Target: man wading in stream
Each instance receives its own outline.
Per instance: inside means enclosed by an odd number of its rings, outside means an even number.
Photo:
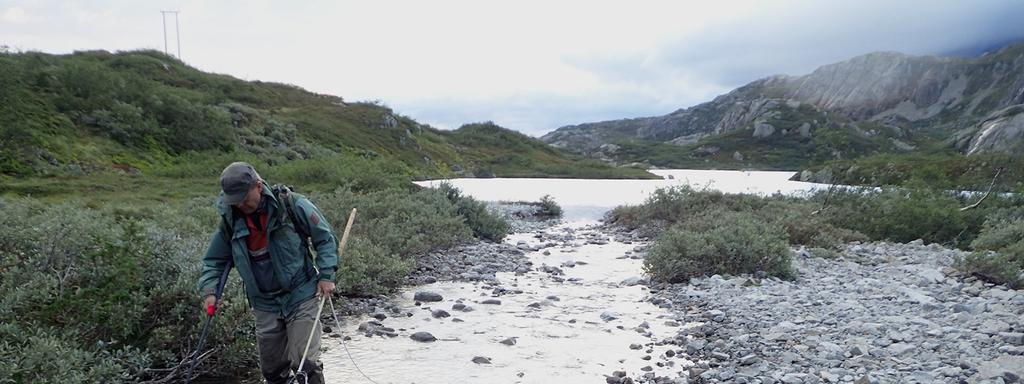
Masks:
[[[218,204],[222,220],[202,261],[203,266],[198,285],[203,298],[204,309],[216,301],[214,294],[219,277],[231,259],[244,283],[246,295],[254,314],[261,372],[269,384],[285,384],[300,365],[300,360],[315,320],[320,295],[329,295],[333,290],[337,260],[337,240],[331,228],[319,210],[306,197],[281,189],[268,187],[250,164],[235,162],[224,169],[220,179],[222,190]],[[321,330],[317,326],[303,368],[310,384],[323,383],[322,366],[319,360]],[[311,240],[316,258],[314,263],[307,238]]]

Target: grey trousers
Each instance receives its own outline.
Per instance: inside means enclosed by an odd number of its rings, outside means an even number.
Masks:
[[[319,299],[314,297],[299,305],[288,317],[281,317],[279,313],[254,310],[256,325],[256,332],[261,372],[268,384],[285,384],[298,368],[303,351],[310,334],[310,329],[314,325]],[[303,370],[307,374],[309,384],[322,384],[324,381],[322,373],[322,365],[319,361],[320,349],[321,327],[317,324],[307,355]],[[296,384],[306,384],[301,379]]]

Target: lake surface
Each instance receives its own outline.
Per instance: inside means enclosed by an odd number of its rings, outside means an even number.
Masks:
[[[671,324],[673,313],[646,301],[647,287],[622,283],[625,279],[642,276],[643,261],[631,256],[645,244],[622,241],[594,226],[606,211],[618,205],[642,203],[655,189],[683,184],[735,193],[801,193],[828,186],[788,180],[794,172],[771,172],[655,170],[662,180],[502,179],[458,179],[446,180],[465,193],[483,201],[535,201],[548,194],[564,208],[563,223],[541,231],[549,233],[573,233],[577,241],[557,246],[543,245],[538,232],[514,233],[505,242],[546,248],[526,252],[535,269],[527,274],[499,273],[496,277],[504,288],[523,292],[499,297],[502,305],[487,305],[480,302],[491,297],[491,289],[479,283],[445,281],[403,289],[393,298],[410,316],[388,318],[382,323],[399,331],[399,337],[368,337],[357,331],[358,324],[372,319],[367,316],[346,319],[341,333],[351,337],[347,345],[359,368],[378,383],[599,383],[616,369],[626,371],[632,378],[642,374],[645,367],[662,376],[683,369],[693,362],[674,359],[670,366],[665,354],[667,346],[658,346],[655,341],[675,336],[679,328],[698,324]],[[324,338],[327,351],[322,355],[327,383],[369,383],[355,368],[338,339]],[[450,310],[457,300],[475,308],[472,312],[451,311],[452,318],[432,318],[429,308]],[[412,296],[419,290],[440,293],[446,300],[417,306]],[[428,331],[440,340],[424,344],[408,339],[411,332]],[[563,266],[564,275],[556,278],[536,268],[543,266]],[[490,364],[477,364],[472,361],[476,356],[490,357]],[[513,336],[516,345],[506,345],[499,342]],[[423,181],[418,185],[435,186],[443,181]],[[603,319],[602,313],[615,313],[616,319]],[[643,345],[640,349],[629,348],[630,344]],[[580,263],[573,267],[565,267],[566,263]]]
[[[708,188],[730,193],[770,194],[775,193],[791,194],[808,192],[817,189],[827,189],[828,185],[793,181],[788,180],[795,172],[781,171],[750,171],[684,170],[654,170],[650,172],[664,178],[659,180],[603,180],[581,179],[498,178],[488,179],[467,178],[416,182],[422,186],[435,186],[443,182],[449,182],[467,194],[483,201],[536,201],[545,195],[550,195],[565,211],[565,220],[570,221],[579,219],[594,220],[600,218],[609,209],[619,205],[628,204],[633,205],[642,203],[652,192],[659,188],[688,184],[696,188]]]

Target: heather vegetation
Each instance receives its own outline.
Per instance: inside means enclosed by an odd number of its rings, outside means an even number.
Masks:
[[[789,246],[807,246],[811,255],[834,258],[842,245],[851,241],[880,240],[898,242],[921,241],[977,251],[959,264],[962,272],[994,282],[1020,286],[1019,276],[1024,271],[1021,256],[1024,222],[1020,216],[1021,195],[991,196],[975,209],[961,210],[980,198],[921,186],[911,188],[843,189],[823,191],[804,197],[732,194],[681,187],[657,190],[643,205],[618,207],[610,213],[609,222],[657,236],[644,267],[653,277],[663,281],[683,281],[701,275],[754,273],[760,271],[782,278],[792,277]]]
[[[441,131],[401,115],[379,102],[348,102],[337,96],[315,94],[291,85],[242,80],[229,76],[202,72],[170,56],[154,51],[119,52],[89,51],[64,55],[0,52],[0,175],[19,176],[73,175],[120,169],[146,174],[190,161],[249,155],[270,166],[297,160],[330,163],[335,156],[375,158],[384,157],[401,164],[407,174],[415,178],[463,175],[470,176],[651,178],[644,170],[614,167],[546,146],[538,140],[489,123],[470,124],[456,131]]]
[[[195,346],[201,318],[195,285],[199,269],[198,257],[204,252],[218,219],[211,195],[163,203],[90,204],[81,199],[52,205],[30,198],[2,198],[0,207],[0,275],[0,355],[7,356],[0,364],[0,377],[23,381],[103,383],[148,381],[169,376]],[[366,174],[332,190],[314,190],[307,192],[339,234],[343,230],[351,207],[359,208],[351,240],[339,268],[337,293],[349,296],[366,296],[387,293],[399,285],[412,269],[419,254],[460,244],[478,238],[500,241],[508,231],[508,222],[488,211],[483,203],[461,194],[455,188],[424,189],[392,179],[382,185],[371,166]],[[208,376],[246,377],[256,363],[253,328],[239,280],[233,273],[226,292],[227,307],[218,318],[207,345],[216,349],[196,373]],[[269,167],[263,173],[268,179],[303,182],[306,172],[287,167]]]
[[[958,153],[938,152],[927,154],[882,154],[849,160],[834,160],[808,167],[811,180],[851,185],[879,186],[888,185],[900,186],[924,182],[936,188],[982,191],[986,191],[992,183],[997,191],[1015,191],[1024,186],[1024,158],[1008,154],[992,153],[984,153],[967,156]]]

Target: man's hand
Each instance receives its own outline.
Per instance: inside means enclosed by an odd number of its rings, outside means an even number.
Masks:
[[[322,295],[330,295],[335,288],[335,283],[331,281],[319,281],[317,288],[316,297],[325,297]]]
[[[209,295],[204,298],[203,302],[203,306],[202,308],[204,312],[208,311],[208,308],[216,303],[216,309],[218,310],[224,306],[224,300],[217,301],[215,295]]]

